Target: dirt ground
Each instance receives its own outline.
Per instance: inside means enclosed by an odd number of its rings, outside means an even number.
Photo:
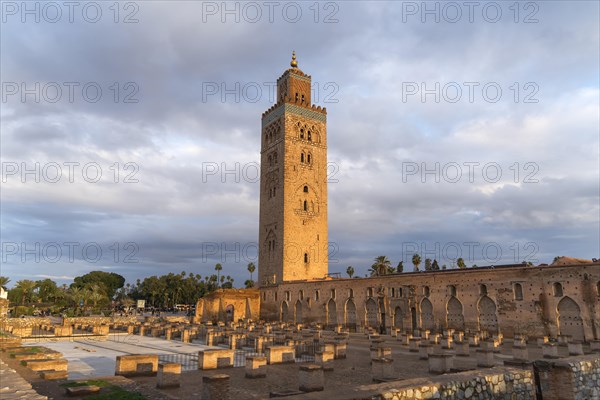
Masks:
[[[198,371],[184,372],[181,377],[181,387],[176,389],[156,390],[156,377],[127,378],[111,376],[93,378],[107,380],[129,391],[138,391],[150,400],[177,399],[200,399],[202,392],[202,376],[225,373],[230,376],[230,398],[238,400],[264,399],[269,398],[269,393],[273,392],[298,389],[298,378],[299,364],[267,365],[267,378],[246,379],[244,368],[232,368],[209,371]],[[369,340],[363,335],[353,334],[350,338],[347,349],[347,358],[333,361],[334,370],[325,372],[325,390],[334,392],[354,386],[372,384],[372,378],[370,360]],[[387,337],[385,345],[392,348],[395,370],[399,380],[430,376],[427,360],[420,360],[417,352],[413,353],[393,338]],[[43,381],[38,376],[9,357],[7,353],[0,353],[3,360],[23,377],[30,382],[36,391],[53,399],[66,399],[65,389],[59,386],[66,381]],[[455,366],[456,370],[471,370],[476,368],[476,360],[473,352],[471,357],[455,357]],[[508,340],[502,347],[502,351],[496,355],[496,363],[501,366],[503,361],[510,359],[512,343]],[[542,358],[541,350],[532,343],[529,347],[530,359]],[[559,356],[567,356],[567,348],[559,347]]]

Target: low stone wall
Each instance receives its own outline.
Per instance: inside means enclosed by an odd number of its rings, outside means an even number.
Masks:
[[[425,377],[407,380],[403,380],[371,385],[366,385],[344,391],[312,393],[299,396],[288,397],[292,399],[312,399],[316,400],[345,399],[402,400],[425,399],[452,400],[506,399],[536,400],[533,371],[506,367],[496,367],[483,371],[468,371],[459,373],[442,375],[429,378]]]
[[[542,360],[534,362],[534,368],[538,377],[543,399],[546,400],[555,400],[570,399],[579,400],[596,399],[600,398],[600,354],[594,354],[592,355],[571,357],[553,361]]]
[[[122,317],[71,317],[63,319],[63,325],[80,325],[95,326],[117,324],[124,325],[135,324],[138,322],[136,317],[132,316]]]
[[[7,331],[13,328],[32,328],[41,325],[50,325],[52,324],[49,318],[43,317],[27,317],[25,318],[0,318],[0,329]]]
[[[373,399],[383,399],[406,400],[416,398],[439,398],[440,400],[501,398],[505,395],[514,396],[522,400],[536,399],[533,375],[531,371],[508,368],[500,368],[487,371],[465,372],[439,378],[427,385],[410,386],[410,381],[406,381],[403,386],[407,385],[407,387],[399,387],[389,390],[384,390]]]

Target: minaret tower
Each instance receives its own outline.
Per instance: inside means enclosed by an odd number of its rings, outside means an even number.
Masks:
[[[328,272],[327,173],[326,109],[311,104],[311,77],[300,70],[294,51],[290,66],[277,81],[277,103],[262,115],[259,237],[258,285],[262,286],[296,280],[323,279]]]

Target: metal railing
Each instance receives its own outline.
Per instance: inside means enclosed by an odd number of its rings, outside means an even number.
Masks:
[[[177,363],[181,364],[182,371],[192,371],[198,369],[198,351],[193,353],[180,353],[160,354],[158,355],[159,363]]]

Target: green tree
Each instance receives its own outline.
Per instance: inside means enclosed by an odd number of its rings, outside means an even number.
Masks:
[[[233,285],[234,279],[232,278],[228,275],[225,279],[225,281],[222,285],[222,288],[225,289],[229,289],[233,288]],[[222,277],[221,277],[222,279],[224,278]]]
[[[247,267],[247,268],[250,273],[250,280],[253,280],[253,272],[255,271],[256,267],[254,263],[252,262],[250,262]]]
[[[459,269],[463,269],[466,268],[466,265],[463,258],[461,257],[457,259],[457,265]]]
[[[425,267],[424,265],[425,271],[431,271],[432,269],[432,260],[428,258],[426,259],[425,260]]]
[[[379,256],[374,259],[374,262],[370,268],[371,276],[380,276],[388,274],[393,272],[393,269],[391,267],[391,263],[387,256]]]
[[[254,286],[254,281],[252,280],[246,280],[245,283],[245,288],[253,288]]]
[[[402,273],[404,268],[403,263],[403,261],[399,261],[399,262],[396,269],[398,273]]]
[[[432,270],[439,271],[437,270],[441,270],[440,269],[439,265],[436,259],[434,259],[432,265]]]
[[[32,302],[33,300],[34,291],[36,287],[36,282],[29,280],[18,280],[15,287],[20,293],[21,297],[21,305],[23,305],[27,302]]]
[[[56,300],[59,289],[54,281],[50,279],[43,279],[45,280],[40,280],[36,282],[36,286],[38,291],[39,300],[44,303],[53,302]]]
[[[219,263],[218,262],[215,266],[215,271],[217,271],[217,284],[220,280],[220,272],[222,269],[222,265]]]
[[[420,255],[415,253],[412,258],[412,262],[414,266],[414,270],[415,272],[419,271],[419,266],[421,262],[421,258]]]
[[[112,299],[116,291],[124,286],[125,282],[125,278],[119,274],[113,273],[109,273],[102,271],[92,271],[82,276],[75,277],[72,286],[83,288],[90,284],[102,284],[105,293],[109,299]]]
[[[348,266],[346,272],[351,279],[353,275],[354,275],[355,271],[353,267],[352,266]]]
[[[5,288],[3,289],[7,290],[7,286],[10,281],[10,278],[4,276],[0,276],[0,287]]]
[[[106,299],[107,297],[103,287],[104,286],[99,283],[93,283],[88,286],[86,290],[88,293],[88,298],[92,301],[94,309],[95,308],[96,308],[98,304],[98,303]]]
[[[68,292],[68,294],[71,300],[76,308],[79,308],[83,301],[83,289],[79,288],[81,287],[71,287]]]

